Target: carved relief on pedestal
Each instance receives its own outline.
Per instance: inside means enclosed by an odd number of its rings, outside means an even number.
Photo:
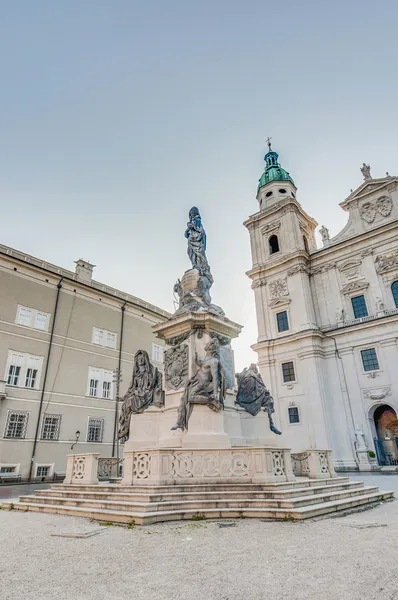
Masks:
[[[164,372],[166,389],[172,389],[177,390],[184,386],[188,380],[188,346],[184,344],[169,349],[164,352]]]

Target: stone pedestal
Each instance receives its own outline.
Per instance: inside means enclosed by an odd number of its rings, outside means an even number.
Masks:
[[[241,332],[241,326],[224,317],[208,312],[187,312],[153,327],[155,333],[166,342],[167,346],[164,356],[164,374],[165,404],[163,415],[159,421],[159,437],[157,447],[190,448],[231,448],[231,442],[227,428],[228,423],[235,425],[236,441],[243,442],[239,416],[235,410],[234,399],[235,376],[233,354],[230,341]],[[235,424],[232,418],[226,420],[226,410],[215,412],[206,405],[194,404],[187,431],[182,432],[181,430],[171,431],[171,427],[177,422],[177,413],[187,381],[195,374],[198,368],[194,357],[204,358],[206,344],[216,337],[220,345],[220,360],[224,368],[227,391],[223,405],[236,416]]]
[[[290,451],[286,449],[264,448],[249,448],[245,447],[228,449],[194,449],[188,450],[166,449],[129,452],[125,452],[123,485],[151,486],[166,485],[224,484],[249,483],[264,484],[291,481],[295,479],[292,469]]]
[[[368,452],[367,448],[366,448],[362,450],[357,450],[356,452],[358,460],[358,465],[359,471],[369,471],[373,470],[373,468],[372,464],[369,459]]]
[[[98,476],[98,460],[101,454],[97,453],[89,453],[87,454],[71,454],[67,456],[67,460],[66,475],[63,483],[68,484],[93,485],[99,483]]]

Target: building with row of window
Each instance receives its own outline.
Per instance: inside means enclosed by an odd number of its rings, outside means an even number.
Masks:
[[[134,354],[139,349],[146,350],[156,366],[162,367],[162,346],[152,333],[152,326],[168,317],[169,313],[140,299],[92,280],[93,265],[83,260],[77,260],[74,273],[4,246],[0,246],[0,478],[19,474],[23,479],[59,475],[65,473],[66,457],[72,446],[79,452],[100,452],[104,457],[115,455],[115,425],[118,370],[121,374],[119,396],[123,395],[131,381]]]
[[[397,445],[394,436],[397,430],[398,392],[398,178],[390,176],[372,179],[368,164],[361,168],[365,181],[339,205],[348,213],[348,224],[332,239],[326,227],[320,229],[324,246],[317,248],[314,232],[318,224],[304,210],[296,198],[297,189],[291,176],[280,165],[277,154],[270,147],[265,157],[265,170],[260,180],[257,193],[259,208],[245,223],[250,235],[253,265],[249,272],[255,296],[258,330],[258,340],[254,347],[258,354],[260,370],[276,401],[277,418],[282,431],[281,443],[297,452],[306,448],[332,448],[337,469],[357,468],[362,456],[375,451],[380,464],[398,463]]]

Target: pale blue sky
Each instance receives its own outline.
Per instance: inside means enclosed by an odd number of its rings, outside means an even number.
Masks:
[[[262,171],[266,137],[270,135],[284,167],[291,173],[299,189],[298,198],[307,212],[336,235],[347,219],[338,205],[362,180],[359,168],[363,161],[370,162],[374,177],[398,173],[397,77],[398,49],[396,38],[397,0],[294,1],[174,0],[70,0],[62,2],[51,0],[0,0],[0,133],[1,242],[71,269],[79,256],[96,263],[95,277],[172,311],[173,283],[189,267],[184,236],[189,207],[199,206],[208,237],[208,257],[214,277],[213,301],[223,307],[229,317],[247,326],[235,346],[238,369],[253,358],[249,347],[257,338],[251,285],[244,273],[251,267],[249,237],[241,222],[257,210],[256,185]]]

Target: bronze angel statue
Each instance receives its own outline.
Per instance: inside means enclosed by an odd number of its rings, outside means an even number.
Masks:
[[[224,408],[224,402],[226,390],[226,381],[223,367],[220,361],[219,350],[219,343],[217,339],[211,339],[205,347],[205,356],[202,360],[195,356],[195,361],[199,369],[187,383],[179,405],[177,423],[170,429],[174,430],[179,429],[184,430],[188,429],[188,422],[195,404],[207,405],[211,409],[217,412]]]
[[[129,436],[131,414],[143,413],[149,406],[153,405],[159,407],[164,406],[164,392],[162,389],[162,376],[158,369],[152,365],[147,352],[143,350],[138,350],[135,355],[132,381],[126,393],[121,399],[123,401],[119,421],[119,439],[126,440]]]
[[[245,368],[242,372],[236,375],[238,386],[238,391],[235,403],[243,408],[252,415],[256,416],[262,407],[268,414],[270,429],[273,433],[280,435],[282,433],[275,427],[272,416],[275,411],[273,399],[263,381],[256,364],[251,364],[249,368]]]

